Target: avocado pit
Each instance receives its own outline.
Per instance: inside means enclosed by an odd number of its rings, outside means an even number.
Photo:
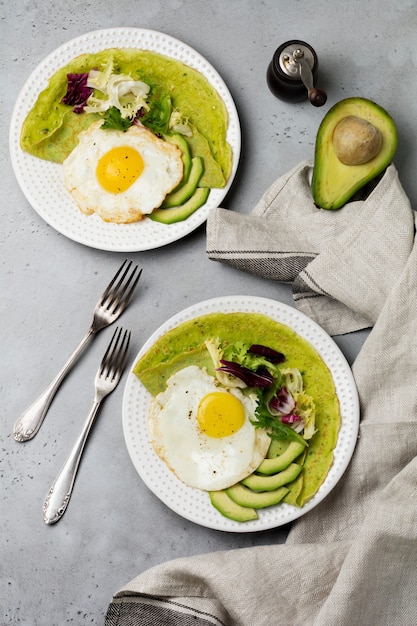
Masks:
[[[341,119],[335,127],[332,140],[335,153],[337,157],[343,164],[353,166],[367,163],[377,156],[381,150],[383,142],[383,136],[379,129],[370,122],[355,115],[350,115]]]

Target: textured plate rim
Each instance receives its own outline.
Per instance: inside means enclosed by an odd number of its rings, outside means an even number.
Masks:
[[[219,206],[232,185],[239,164],[241,145],[241,129],[236,106],[227,86],[218,72],[202,55],[187,44],[172,36],[152,29],[116,27],[88,32],[61,45],[40,62],[23,85],[12,112],[9,134],[9,148],[13,170],[23,194],[38,215],[58,232],[78,243],[94,248],[116,252],[131,252],[149,250],[170,244],[188,235],[205,222],[211,209]],[[127,225],[106,224],[96,215],[86,216],[81,213],[63,186],[62,166],[40,160],[22,151],[19,143],[22,123],[40,91],[45,87],[51,74],[80,53],[98,51],[108,47],[134,47],[152,50],[182,61],[200,71],[216,89],[223,100],[227,109],[229,118],[227,137],[233,152],[232,171],[225,187],[221,189],[212,189],[208,201],[185,221],[170,225],[161,224],[150,220]],[[51,181],[53,195],[45,196],[45,171],[47,180]],[[68,215],[73,222],[68,223]]]
[[[199,525],[218,530],[230,532],[255,532],[279,527],[303,516],[320,503],[332,490],[342,477],[351,459],[356,445],[359,426],[359,402],[356,386],[350,366],[340,349],[330,336],[316,323],[298,310],[283,303],[266,298],[249,296],[227,296],[209,299],[190,306],[171,317],[156,330],[144,344],[132,363],[123,394],[122,419],[123,430],[126,446],[133,465],[146,486],[167,506],[177,514]],[[207,493],[183,485],[170,471],[152,450],[146,423],[146,413],[151,396],[132,371],[134,363],[146,352],[161,335],[185,321],[212,312],[228,312],[232,311],[259,312],[289,326],[312,345],[324,360],[332,374],[341,408],[342,422],[334,455],[334,461],[326,479],[312,499],[301,509],[285,503],[258,511],[259,519],[241,523],[225,518],[211,506]]]

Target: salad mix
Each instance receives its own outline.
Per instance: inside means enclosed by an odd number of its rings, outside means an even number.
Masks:
[[[187,136],[192,136],[192,131],[186,120],[178,109],[174,108],[170,94],[163,90],[158,85],[134,79],[129,75],[115,72],[113,60],[111,59],[103,70],[93,69],[88,72],[67,74],[67,90],[61,102],[72,107],[72,111],[77,114],[87,113],[101,113],[104,120],[102,129],[126,130],[133,124],[140,122],[155,134],[161,136],[170,131]]]
[[[250,392],[255,392],[258,402],[253,423],[255,427],[266,429],[272,439],[283,439],[297,441],[306,445],[315,432],[315,404],[313,398],[305,392],[302,374],[298,368],[281,367],[286,361],[285,354],[260,344],[251,344],[240,341],[222,348],[219,338],[208,339],[205,343],[214,364],[216,376],[221,384],[246,388]]]

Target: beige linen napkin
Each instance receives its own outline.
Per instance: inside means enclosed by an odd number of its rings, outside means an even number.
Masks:
[[[412,212],[394,165],[389,166],[382,178],[365,200],[352,201],[341,210],[332,211],[319,209],[314,205],[310,187],[313,166],[306,160],[275,181],[262,197],[251,214],[247,215],[221,208],[215,209],[210,213],[207,224],[207,255],[213,260],[220,261],[264,278],[292,284],[295,306],[316,321],[331,335],[335,335],[373,326],[392,286],[399,276],[409,256],[413,243]]]
[[[293,254],[296,281],[303,273],[300,250],[311,253],[308,268],[311,313],[320,324],[323,313],[326,326],[340,332],[370,324],[374,326],[354,364],[353,371],[359,391],[362,417],[358,442],[352,461],[344,476],[327,498],[293,525],[286,544],[256,547],[179,559],[157,566],[139,575],[116,594],[107,611],[106,626],[148,625],[197,626],[414,626],[417,622],[417,242],[415,238],[414,214],[401,188],[394,168],[390,167],[381,182],[390,200],[376,188],[373,193],[378,202],[351,206],[342,212],[321,216],[310,206],[293,205],[291,223],[281,219],[282,230],[269,241],[291,242],[282,258],[284,268]],[[330,250],[342,254],[337,273],[319,271],[322,254],[332,264]],[[296,192],[293,179],[308,175],[306,165],[287,176],[287,183],[277,182],[278,195],[287,184]],[[275,274],[279,270],[279,255],[271,254],[272,247],[265,258]],[[265,212],[252,218],[259,223],[275,196],[272,192],[263,199]],[[244,252],[241,260],[262,266],[256,256]],[[312,227],[316,219],[320,221],[322,236]],[[224,238],[234,237],[234,227],[230,228]],[[219,210],[222,221],[231,215]],[[233,249],[243,242],[235,238]],[[340,251],[336,241],[345,245]]]

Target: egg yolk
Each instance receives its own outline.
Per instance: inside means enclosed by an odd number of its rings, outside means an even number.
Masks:
[[[239,430],[243,425],[245,418],[245,414],[243,406],[239,399],[230,393],[218,392],[212,392],[203,397],[199,404],[197,415],[197,420],[201,430],[206,434],[212,437],[219,438],[225,437],[231,435]]]
[[[114,194],[118,194],[127,190],[137,179],[141,174],[144,168],[144,163],[142,157],[138,151],[128,146],[120,146],[112,149],[102,156],[98,163],[96,171],[97,178],[102,187],[107,191]]]

